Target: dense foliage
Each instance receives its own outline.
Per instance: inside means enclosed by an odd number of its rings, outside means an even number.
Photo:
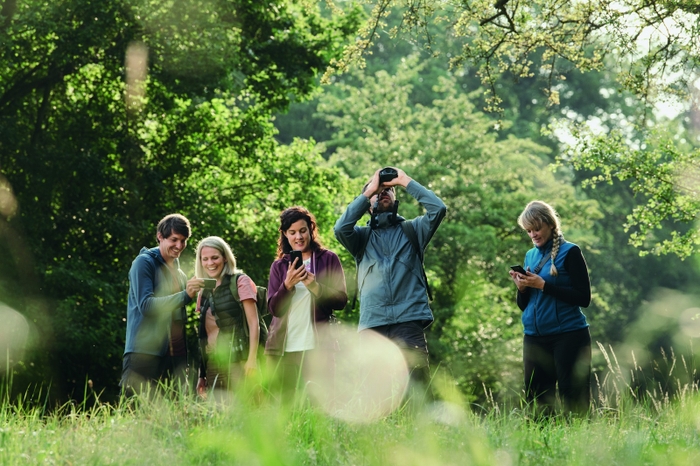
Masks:
[[[602,179],[594,166],[586,165],[561,143],[562,133],[560,120],[576,122],[594,119],[608,126],[631,120],[640,108],[630,93],[613,92],[615,74],[608,71],[582,73],[572,68],[560,85],[560,106],[543,106],[540,84],[535,76],[514,81],[505,76],[496,83],[505,108],[498,119],[479,111],[487,103],[473,67],[450,68],[442,56],[432,57],[422,50],[420,37],[403,35],[396,39],[380,30],[365,60],[366,70],[336,76],[324,94],[312,102],[293,105],[289,114],[276,117],[282,140],[291,140],[294,135],[314,138],[321,142],[329,161],[357,180],[358,189],[376,167],[394,163],[437,192],[448,204],[448,216],[427,251],[426,261],[436,298],[432,305],[437,318],[428,335],[433,363],[451,371],[463,390],[483,401],[484,389],[505,396],[517,396],[521,386],[520,375],[521,327],[513,289],[506,273],[509,264],[519,263],[530,242],[514,222],[525,203],[535,197],[553,203],[560,212],[566,237],[581,246],[589,267],[593,288],[593,303],[586,311],[594,340],[613,345],[629,340],[641,355],[645,344],[655,353],[661,340],[641,340],[630,330],[641,314],[640,308],[654,298],[657,286],[693,292],[698,277],[695,265],[674,256],[639,256],[640,250],[629,244],[629,211],[644,211],[632,183],[596,184],[588,181]],[[431,24],[431,49],[455,51],[455,36]],[[421,212],[403,196],[400,211],[409,218]],[[672,238],[672,233],[654,228],[655,242]],[[405,17],[388,16],[389,30]],[[693,231],[686,226],[674,224],[670,230]],[[604,363],[602,356],[596,351],[596,369]],[[611,152],[610,161],[627,161]],[[646,172],[656,173],[650,163]]]
[[[698,236],[692,224],[700,208],[695,193],[698,137],[682,118],[662,127],[651,105],[659,90],[678,92],[697,58],[697,8],[693,2],[598,2],[596,11],[576,2],[427,2],[379,1],[357,36],[362,10],[303,0],[202,0],[165,3],[145,0],[39,2],[4,0],[0,14],[0,299],[27,317],[34,343],[24,356],[13,353],[15,388],[23,392],[30,383],[47,383],[58,397],[73,396],[90,377],[96,390],[114,391],[120,373],[128,268],[140,247],[155,245],[155,223],[166,214],[179,211],[191,219],[195,233],[181,265],[190,274],[195,240],[214,233],[230,241],[242,268],[263,285],[274,254],[278,211],[292,204],[304,204],[316,214],[324,242],[342,255],[350,283],[354,266],[329,233],[339,213],[377,167],[394,164],[434,191],[448,204],[448,216],[426,252],[426,266],[433,289],[436,321],[428,335],[434,365],[449,370],[462,390],[483,400],[493,393],[518,395],[521,325],[506,267],[521,260],[530,243],[514,222],[527,200],[542,198],[558,207],[567,237],[583,247],[593,281],[593,305],[586,311],[595,340],[613,344],[629,338],[628,329],[638,329],[640,311],[658,286],[688,291],[698,279],[694,264],[674,257],[640,256],[627,240],[646,251],[693,254]],[[655,40],[643,51],[629,38],[671,21],[685,32],[669,29],[668,46]],[[327,76],[333,84],[319,91],[318,77],[328,66],[345,71],[363,53],[366,68]],[[401,192],[401,213],[410,219],[421,209]],[[675,342],[667,333],[649,332],[648,345]],[[665,63],[678,79],[673,86],[659,87]],[[638,29],[620,27],[634,15],[645,20]],[[350,322],[357,317],[350,308],[341,318]]]
[[[154,246],[156,221],[172,211],[186,214],[194,226],[193,240],[213,233],[230,240],[243,268],[264,285],[276,242],[276,216],[283,207],[302,202],[315,212],[323,226],[332,225],[333,205],[326,200],[342,198],[344,182],[336,170],[324,169],[320,155],[304,142],[279,147],[269,113],[285,108],[290,98],[305,99],[316,86],[315,77],[333,58],[358,19],[353,10],[342,16],[323,15],[313,2],[199,0],[195,2],[113,1],[72,0],[64,2],[4,2],[0,32],[0,167],[19,207],[4,223],[24,242],[25,252],[13,252],[2,271],[3,299],[27,315],[36,327],[35,353],[18,365],[16,378],[49,383],[63,395],[91,378],[96,387],[114,389],[120,373],[128,268],[142,246]],[[192,255],[183,257],[182,266],[190,272]]]
[[[578,167],[603,171],[605,180],[632,180],[631,188],[639,197],[643,206],[631,213],[627,220],[632,243],[647,250],[686,257],[697,250],[700,240],[696,232],[685,227],[688,221],[695,221],[700,212],[696,176],[686,176],[698,172],[697,133],[687,140],[677,141],[671,136],[646,134],[655,121],[655,115],[673,113],[670,107],[676,106],[688,110],[689,95],[696,94],[700,53],[700,11],[696,0],[638,0],[575,2],[544,0],[528,2],[505,0],[474,0],[459,2],[388,0],[368,0],[361,2],[371,6],[371,14],[360,32],[360,38],[346,48],[343,56],[326,75],[327,80],[335,71],[343,71],[357,63],[362,64],[387,29],[392,37],[409,35],[418,45],[450,62],[453,71],[472,70],[487,92],[486,110],[505,113],[512,109],[502,78],[537,83],[540,105],[557,106],[572,92],[592,90],[566,86],[572,71],[609,73],[612,78],[600,94],[627,93],[636,101],[629,119],[619,114],[591,115],[584,128],[569,128],[583,145],[573,148]],[[656,230],[670,228],[674,231],[672,237],[655,240]],[[566,114],[564,126],[575,125],[580,114]],[[448,43],[435,39],[448,30],[452,38]],[[698,125],[696,115],[695,122],[689,118],[681,122],[682,126]],[[630,154],[623,161],[615,160],[620,153]],[[588,95],[598,100],[600,95]]]

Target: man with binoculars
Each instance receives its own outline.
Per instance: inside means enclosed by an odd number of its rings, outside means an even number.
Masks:
[[[424,330],[434,321],[428,298],[429,289],[423,268],[423,252],[445,216],[446,206],[435,194],[411,178],[401,169],[387,167],[376,171],[364,188],[362,193],[353,200],[335,225],[334,229],[336,238],[355,258],[357,266],[357,286],[360,298],[360,313],[359,332],[375,331],[395,342],[401,349],[410,370],[412,381],[427,385],[429,380],[428,350]],[[401,186],[426,209],[426,214],[409,221],[397,214],[398,202],[395,198],[395,186]],[[372,215],[368,226],[355,226],[367,210]]]

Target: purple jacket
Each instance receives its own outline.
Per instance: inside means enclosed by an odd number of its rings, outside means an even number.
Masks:
[[[312,253],[312,269],[315,273],[320,289],[318,297],[311,293],[314,324],[328,321],[334,310],[342,310],[348,302],[344,272],[337,255],[329,250],[324,249]],[[268,287],[268,304],[269,310],[273,317],[270,326],[265,351],[266,355],[279,356],[283,354],[287,328],[287,316],[294,291],[287,290],[284,284],[290,261],[289,255],[285,254],[282,258],[275,261],[271,266]]]

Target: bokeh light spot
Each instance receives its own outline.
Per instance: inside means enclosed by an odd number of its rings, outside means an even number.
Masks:
[[[399,348],[388,339],[374,332],[366,331],[359,333],[343,325],[323,326],[319,329],[320,351],[313,351],[305,367],[306,376],[309,381],[307,388],[311,399],[330,415],[349,422],[360,423],[370,422],[388,415],[399,407],[408,388],[409,372],[405,360]]]

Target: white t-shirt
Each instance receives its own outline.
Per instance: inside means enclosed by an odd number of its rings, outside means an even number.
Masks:
[[[292,298],[289,314],[286,339],[285,344],[285,352],[294,352],[310,350],[315,347],[315,337],[312,319],[312,312],[311,308],[312,302],[311,294],[303,283],[304,282],[300,282],[295,285],[295,292]],[[304,261],[304,265],[309,269],[311,260]]]

